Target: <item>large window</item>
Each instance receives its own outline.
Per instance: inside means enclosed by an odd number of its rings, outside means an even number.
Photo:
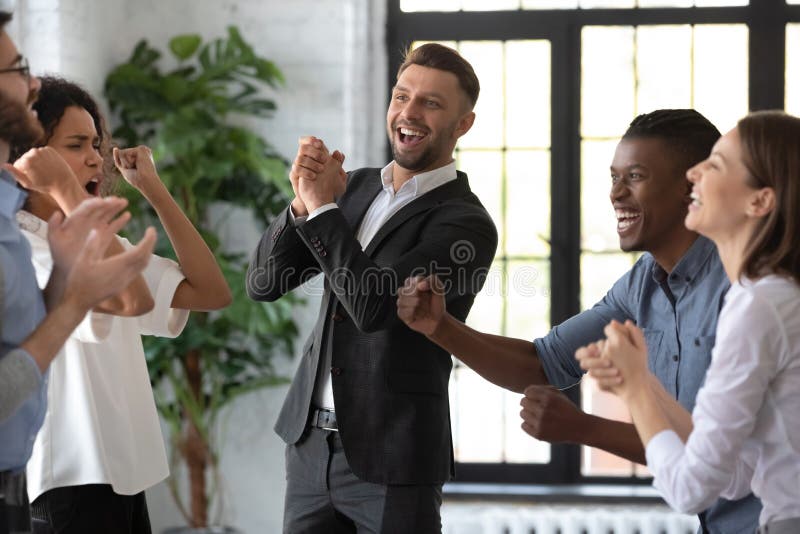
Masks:
[[[498,252],[484,290],[477,300],[467,323],[480,330],[525,339],[543,336],[548,329],[597,301],[638,257],[620,252],[609,198],[609,167],[617,141],[634,115],[659,108],[696,107],[725,132],[750,109],[781,108],[800,114],[800,7],[791,7],[782,0],[403,0],[390,0],[389,47],[393,68],[401,61],[399,51],[411,43],[434,40],[457,48],[473,64],[481,81],[476,124],[457,146],[457,166],[469,174],[471,184],[494,219],[500,233]],[[494,387],[456,360],[450,388],[454,443],[460,481],[529,482],[533,483],[632,480],[648,475],[645,469],[598,450],[537,442],[519,430],[519,396]],[[586,411],[614,419],[629,420],[626,409],[611,396],[599,394],[587,379],[566,393]]]

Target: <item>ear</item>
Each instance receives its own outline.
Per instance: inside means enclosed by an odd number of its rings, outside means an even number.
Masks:
[[[471,128],[474,122],[475,118],[475,114],[473,111],[469,111],[459,119],[456,128],[454,132],[456,138],[459,138],[468,132]]]
[[[751,217],[763,217],[769,214],[775,207],[776,199],[774,189],[769,187],[764,187],[754,192],[749,201],[746,210],[746,214]]]

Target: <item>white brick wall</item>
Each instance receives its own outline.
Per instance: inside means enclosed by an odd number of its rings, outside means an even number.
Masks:
[[[386,85],[384,3],[368,0],[17,0],[16,19],[10,30],[24,54],[30,58],[34,73],[53,72],[80,83],[99,98],[106,72],[127,58],[135,43],[143,37],[159,48],[164,48],[169,38],[180,33],[196,32],[208,38],[224,35],[227,25],[236,25],[259,53],[276,62],[286,76],[286,87],[272,94],[279,108],[273,119],[257,124],[267,139],[290,160],[295,153],[297,137],[313,133],[347,154],[349,166],[384,166]],[[236,403],[222,418],[221,439],[223,443],[222,469],[226,499],[223,520],[249,534],[280,533],[285,483],[283,444],[271,430],[287,390],[286,386],[256,392]],[[147,492],[154,533],[182,522],[163,483]],[[297,351],[316,317],[318,297],[309,297],[309,306],[296,312],[302,328]],[[251,233],[254,247],[258,233],[254,228]],[[294,365],[287,365],[290,374]]]

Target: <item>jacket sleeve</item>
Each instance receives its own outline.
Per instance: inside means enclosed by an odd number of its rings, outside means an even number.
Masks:
[[[252,299],[259,301],[274,301],[319,273],[320,269],[316,261],[305,245],[300,241],[289,213],[290,207],[288,207],[275,218],[264,233],[253,255],[247,271],[246,284],[247,295]]]
[[[484,282],[497,247],[497,234],[494,224],[483,209],[471,204],[446,205],[434,214],[421,214],[426,220],[421,227],[417,244],[398,256],[389,264],[379,264],[364,253],[340,209],[327,211],[298,227],[297,234],[316,263],[323,272],[332,291],[361,331],[371,332],[387,327],[396,317],[396,292],[408,276],[437,274],[444,284],[448,303],[458,300],[459,308],[450,311],[463,319]]]

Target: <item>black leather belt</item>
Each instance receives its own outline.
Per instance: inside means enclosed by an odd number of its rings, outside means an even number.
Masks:
[[[335,412],[327,409],[314,409],[311,419],[310,424],[313,427],[338,432],[338,426]]]

